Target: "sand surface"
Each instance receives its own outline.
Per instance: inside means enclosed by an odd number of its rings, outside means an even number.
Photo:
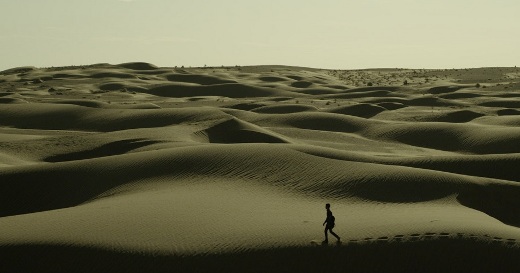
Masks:
[[[328,70],[282,66],[182,68],[160,68],[147,63],[48,68],[23,67],[0,71],[0,272],[520,272],[520,68],[494,68],[431,70],[390,69],[354,70]],[[336,220],[335,232],[342,237],[343,244],[313,245],[310,241],[323,239],[324,203],[331,203]]]

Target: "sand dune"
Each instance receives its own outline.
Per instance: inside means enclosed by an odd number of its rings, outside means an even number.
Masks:
[[[479,105],[490,107],[495,107],[514,108],[520,108],[520,99],[515,99],[517,100],[511,99],[500,99],[495,100],[482,103]]]
[[[271,113],[275,114],[292,113],[308,111],[316,111],[319,109],[318,108],[311,106],[307,105],[293,104],[286,104],[284,105],[271,105],[263,106],[256,108],[252,109],[251,111],[258,113]]]
[[[3,126],[12,126],[20,128],[63,130],[72,129],[72,130],[113,131],[137,128],[144,128],[165,126],[189,122],[198,122],[229,116],[216,109],[190,109],[186,108],[178,109],[139,109],[142,111],[138,111],[119,109],[98,109],[87,107],[68,104],[35,104],[20,104],[0,106],[2,110],[0,114],[3,121]]]
[[[235,118],[233,118],[201,131],[195,133],[196,135],[204,138],[211,143],[288,143],[290,141],[284,137],[261,127]]]
[[[212,76],[208,75],[188,74],[167,74],[169,75],[165,75],[168,80],[174,82],[186,82],[199,84],[204,85],[224,84],[227,83],[236,83],[236,81],[226,80],[219,77]]]
[[[23,67],[0,71],[0,272],[452,272],[516,272],[520,270],[520,144],[520,126],[517,82],[518,68],[486,68],[457,71],[391,69],[346,71],[280,66],[169,68],[142,62],[47,68]],[[331,203],[342,244],[310,244],[323,239],[324,203]],[[505,74],[511,83],[502,83]]]
[[[144,62],[130,62],[132,63],[127,63],[119,64],[118,66],[133,70],[154,70],[158,68],[157,66]]]
[[[367,118],[372,117],[386,110],[388,110],[387,109],[381,106],[370,104],[361,103],[356,105],[339,107],[335,108],[327,109],[327,112],[342,114],[346,114],[347,115],[363,117]]]
[[[507,108],[505,109],[501,109],[497,111],[497,115],[501,116],[506,115],[520,115],[520,110]]]
[[[286,96],[290,94],[289,92],[272,90],[265,88],[236,83],[230,83],[226,84],[202,85],[169,84],[153,87],[147,92],[153,95],[165,97],[180,97],[203,96],[222,96],[232,98],[262,97],[275,96]]]

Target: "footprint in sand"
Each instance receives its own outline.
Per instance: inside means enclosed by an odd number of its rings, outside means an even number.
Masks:
[[[506,241],[504,243],[508,245],[515,245],[517,244],[517,240],[515,239],[506,239]]]
[[[387,241],[390,239],[388,237],[384,236],[385,237],[381,237],[377,238],[377,241]]]
[[[393,238],[394,241],[402,241],[404,237],[404,235],[395,235]]]
[[[419,240],[419,239],[421,235],[422,234],[417,234],[418,233],[414,234],[411,234],[410,237],[410,241],[415,241]]]

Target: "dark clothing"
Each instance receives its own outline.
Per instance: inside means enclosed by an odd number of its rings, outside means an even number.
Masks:
[[[327,210],[327,216],[325,221],[326,223],[326,227],[332,229],[335,225],[335,218],[332,213],[331,210]]]
[[[340,237],[335,233],[331,230],[334,228],[335,224],[335,218],[332,213],[330,209],[327,209],[327,216],[325,221],[324,224],[326,224],[324,232],[325,234],[325,241],[323,242],[328,242],[328,232],[330,232],[333,236],[337,238],[338,242],[340,239]]]

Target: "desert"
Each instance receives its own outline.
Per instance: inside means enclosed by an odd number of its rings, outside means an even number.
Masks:
[[[516,67],[492,67],[457,69],[414,69],[398,68],[341,70],[275,65],[182,67],[161,67],[145,62],[54,67],[18,67],[0,71],[0,272],[520,272],[520,69]],[[334,231],[342,238],[340,243],[330,236],[328,244],[311,244],[324,239],[325,203],[330,203],[336,220]]]

